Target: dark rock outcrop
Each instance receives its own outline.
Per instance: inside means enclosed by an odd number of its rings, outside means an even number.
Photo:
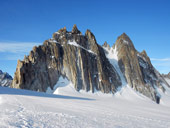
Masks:
[[[121,85],[121,81],[119,76],[113,66],[109,62],[105,55],[103,48],[97,44],[95,37],[88,29],[85,34],[86,35],[81,35],[81,33],[74,24],[73,30],[70,32],[67,31],[66,28],[61,29],[53,34],[53,38],[45,41],[42,46],[34,47],[28,56],[25,57],[23,61],[19,60],[12,85],[13,88],[17,88],[26,89],[37,91],[41,91],[45,92],[49,86],[52,89],[57,82],[60,76],[65,77],[72,82],[75,87],[75,89],[79,91],[81,89],[88,91],[91,90],[92,92],[96,89],[101,91],[105,93],[111,93],[109,92],[115,93],[117,88]]]
[[[5,72],[5,73],[0,70],[0,86],[9,87],[10,86],[12,82],[12,78],[9,74]]]

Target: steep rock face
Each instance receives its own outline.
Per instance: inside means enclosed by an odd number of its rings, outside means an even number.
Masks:
[[[134,89],[139,92],[150,98],[158,103],[159,103],[160,97],[159,93],[158,93],[156,88],[158,87],[159,88],[163,90],[161,91],[165,91],[164,86],[163,88],[162,84],[166,84],[168,87],[168,84],[160,74],[152,65],[149,58],[146,53],[145,51],[144,51],[140,53],[136,50],[132,42],[128,36],[124,33],[120,36],[119,36],[116,42],[116,43],[113,47],[114,49],[115,47],[118,53],[118,60],[119,66],[126,79],[128,84]]]
[[[88,29],[85,34],[86,35],[82,35],[80,31],[77,28],[75,24],[71,32],[67,32],[66,28],[61,29],[57,32],[54,33],[52,38],[44,42],[42,46],[34,47],[33,49],[27,57],[26,55],[23,61],[19,60],[13,81],[11,87],[15,88],[28,89],[30,90],[46,92],[47,88],[49,87],[52,89],[57,82],[60,76],[66,77],[69,81],[70,80],[78,91],[82,89],[87,91],[91,90],[93,93],[95,89],[101,91],[105,93],[110,93],[110,92],[114,93],[119,86],[121,86],[121,82],[120,78],[118,74],[114,68],[109,62],[105,55],[103,48],[99,45],[98,45],[94,36]]]
[[[0,86],[9,87],[10,86],[12,82],[12,78],[9,74],[5,72],[5,73],[0,70]]]

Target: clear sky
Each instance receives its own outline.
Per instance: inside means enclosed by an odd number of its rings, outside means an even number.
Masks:
[[[69,30],[71,30],[73,25],[76,24],[82,33],[85,33],[86,29],[90,29],[96,37],[98,43],[103,44],[105,40],[112,46],[115,42],[117,37],[124,32],[130,37],[138,51],[145,49],[151,59],[154,66],[162,73],[168,73],[170,70],[170,0],[0,0],[0,69],[7,72],[13,76],[16,69],[17,61],[19,59],[23,59],[24,55],[29,53],[33,46],[36,45],[42,44],[44,40],[52,37],[52,33],[65,26]]]

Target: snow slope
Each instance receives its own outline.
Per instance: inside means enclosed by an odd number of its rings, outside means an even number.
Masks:
[[[80,91],[82,92],[76,92],[73,87],[71,83],[65,83],[68,81],[62,78],[61,77],[60,82],[63,82],[62,86],[58,87],[54,93],[59,93],[55,95],[35,92],[23,90],[0,87],[0,127],[3,128],[25,128],[30,128],[34,127],[39,128],[166,128],[170,127],[170,104],[167,106],[161,104],[159,105],[153,102],[149,99],[140,95],[127,86],[123,87],[120,92],[113,96],[112,94],[103,94],[99,92],[95,92],[95,94],[88,92]]]

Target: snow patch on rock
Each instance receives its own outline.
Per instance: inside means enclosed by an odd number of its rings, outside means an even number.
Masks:
[[[69,39],[68,44],[71,45],[72,45],[83,49],[89,52],[90,53],[97,55],[96,54],[95,52],[94,54],[94,52],[83,47],[76,43],[78,42],[74,41],[70,41]]]
[[[49,39],[49,42],[55,43],[59,43],[53,38]]]
[[[129,42],[125,40],[123,40],[123,43],[128,44],[129,44]]]
[[[106,56],[115,69],[119,75],[122,83],[122,86],[126,86],[127,84],[127,83],[122,72],[121,71],[118,64],[118,58],[117,54],[118,54],[116,47],[113,49],[112,47],[110,50],[106,48],[103,48],[107,51]]]

